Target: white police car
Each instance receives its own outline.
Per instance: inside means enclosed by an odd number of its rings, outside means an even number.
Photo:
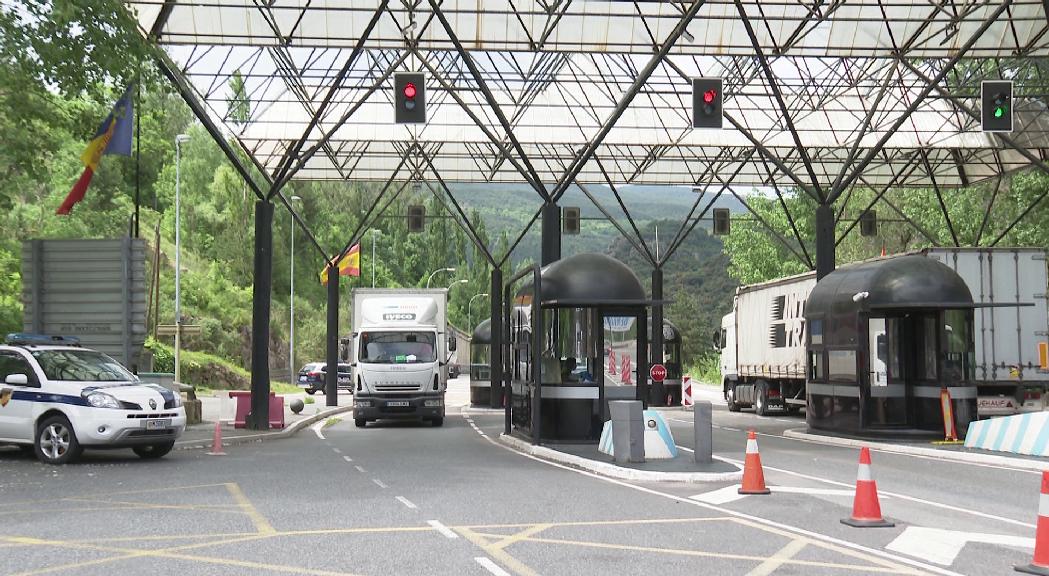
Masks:
[[[136,454],[145,459],[160,458],[172,450],[175,441],[185,429],[186,419],[180,396],[158,385],[142,383],[119,363],[103,353],[80,347],[75,338],[11,333],[0,347],[0,442],[17,444],[27,451],[32,450],[43,463],[64,464],[77,458],[84,448],[132,448]]]

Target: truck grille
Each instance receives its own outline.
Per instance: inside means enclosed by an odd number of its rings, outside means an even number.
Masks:
[[[383,383],[385,384],[375,386],[376,391],[382,392],[415,391],[421,390],[417,383]]]

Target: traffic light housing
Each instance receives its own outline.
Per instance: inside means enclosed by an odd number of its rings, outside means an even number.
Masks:
[[[721,129],[723,125],[722,107],[723,99],[723,82],[721,78],[693,78],[692,83],[693,92],[692,97],[693,128],[704,128]]]
[[[425,227],[425,205],[408,205],[408,232],[413,233],[423,232]]]
[[[562,220],[563,228],[563,233],[566,235],[577,235],[580,231],[580,207],[564,207]]]
[[[715,208],[713,211],[714,224],[713,229],[713,234],[717,236],[726,235],[730,234],[730,211],[726,208]]]
[[[394,81],[395,123],[400,124],[414,124],[426,122],[426,103],[425,74],[416,72],[408,73],[395,73]]]
[[[981,124],[983,132],[1013,132],[1013,81],[982,81],[981,86]]]
[[[859,220],[860,231],[860,235],[866,237],[877,236],[877,223],[876,212],[872,210],[867,210],[862,213]]]

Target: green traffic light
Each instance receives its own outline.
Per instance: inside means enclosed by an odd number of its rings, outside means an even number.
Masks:
[[[1001,106],[997,106],[994,110],[993,114],[995,118],[1000,118],[1004,116],[1005,112],[1005,108]]]

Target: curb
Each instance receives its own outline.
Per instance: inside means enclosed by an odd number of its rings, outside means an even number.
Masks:
[[[1049,461],[1041,461],[988,454],[965,452],[955,452],[915,446],[910,446],[847,438],[819,435],[801,431],[797,429],[788,429],[783,432],[784,437],[837,446],[858,448],[867,447],[876,451],[907,455],[928,457],[937,459],[972,464],[980,464],[1001,466],[1010,468],[1037,471],[1049,470]]]
[[[347,412],[352,411],[353,406],[339,406],[316,414],[292,423],[279,432],[273,432],[245,435],[231,436],[223,438],[222,445],[229,446],[263,441],[263,440],[288,438],[304,428],[333,416]],[[175,450],[185,450],[207,448],[212,448],[212,439],[190,440],[175,442]]]
[[[552,462],[569,466],[613,478],[638,481],[699,483],[714,482],[737,482],[742,480],[742,471],[713,473],[709,472],[662,472],[624,468],[611,463],[601,462],[565,453],[541,446],[535,446],[514,437],[500,434],[497,440],[518,452]],[[740,468],[736,463],[728,462],[716,456],[714,458]]]

